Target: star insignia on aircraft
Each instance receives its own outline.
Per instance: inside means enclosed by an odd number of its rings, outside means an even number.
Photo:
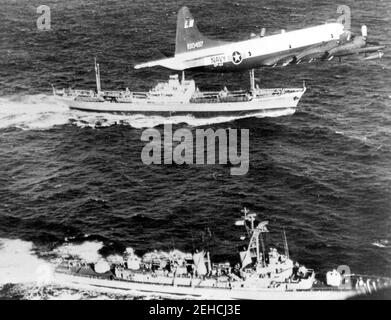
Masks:
[[[241,56],[240,52],[236,51],[234,52],[233,52],[232,56],[232,60],[235,65],[240,64],[242,61],[242,54]]]

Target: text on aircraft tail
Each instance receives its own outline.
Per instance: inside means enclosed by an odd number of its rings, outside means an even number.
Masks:
[[[222,41],[216,40],[212,40],[206,37],[200,33],[197,27],[196,22],[193,17],[190,11],[187,7],[182,7],[178,13],[177,21],[176,42],[176,47],[175,54],[179,54],[191,51],[209,48],[212,47],[219,46],[226,43]]]

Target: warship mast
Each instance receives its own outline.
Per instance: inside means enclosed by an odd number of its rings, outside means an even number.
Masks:
[[[289,249],[287,240],[286,235],[285,228],[283,228],[284,243],[285,255],[287,258],[288,260],[289,258]]]
[[[245,263],[245,261],[250,263],[252,258],[255,253],[256,261],[257,265],[261,264],[264,266],[266,262],[265,259],[265,248],[263,239],[262,234],[268,232],[266,226],[269,222],[267,221],[260,222],[255,228],[255,224],[256,213],[249,213],[249,209],[245,208],[241,211],[244,215],[241,220],[236,223],[236,225],[244,225],[250,238],[249,244],[244,258],[242,262],[242,266],[241,269],[244,269],[248,263]],[[250,227],[246,226],[246,221],[250,221]],[[262,254],[260,248],[260,241],[262,248]]]

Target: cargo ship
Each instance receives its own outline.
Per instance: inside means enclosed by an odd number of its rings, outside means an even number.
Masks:
[[[219,91],[200,91],[193,80],[186,80],[184,70],[181,77],[177,74],[170,75],[169,80],[165,82],[160,82],[148,92],[132,92],[128,88],[124,90],[110,91],[101,89],[99,64],[95,60],[96,82],[96,90],[62,89],[53,89],[53,95],[67,104],[70,109],[88,112],[127,115],[131,114],[156,115],[167,117],[178,116],[191,116],[197,118],[211,118],[223,116],[240,118],[251,117],[272,117],[286,115],[290,115],[294,113],[302,96],[306,90],[305,84],[300,88],[276,88],[262,89],[255,85],[254,69],[250,71],[250,83],[251,87],[247,90],[230,91],[225,87]]]

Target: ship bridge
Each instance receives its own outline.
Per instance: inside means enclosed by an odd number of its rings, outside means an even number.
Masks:
[[[181,82],[177,74],[173,75],[170,75],[168,82],[159,82],[154,88],[149,91],[151,99],[155,99],[161,102],[173,102],[188,103],[196,90],[195,81],[193,80],[186,80],[183,72]]]

